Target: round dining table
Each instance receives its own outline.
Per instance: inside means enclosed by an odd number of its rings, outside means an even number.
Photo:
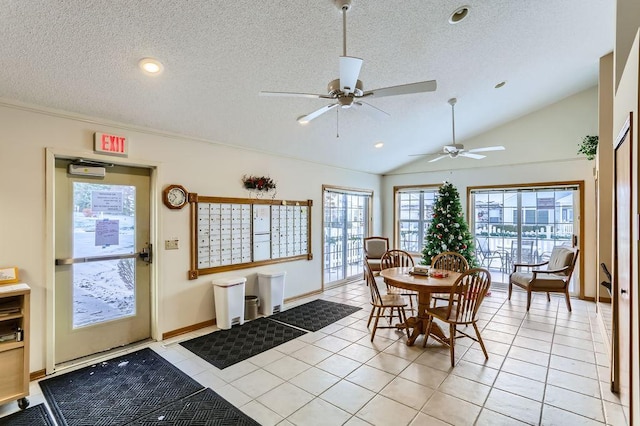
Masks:
[[[396,267],[380,270],[380,275],[388,286],[400,288],[418,292],[418,308],[416,316],[408,318],[404,324],[399,324],[398,327],[407,328],[412,330],[407,341],[407,346],[412,346],[420,335],[426,334],[429,320],[429,316],[426,311],[431,302],[431,297],[432,293],[450,293],[451,289],[458,278],[461,274],[453,271],[446,271],[448,276],[440,278],[409,273],[413,268],[405,267]],[[448,339],[444,334],[438,324],[434,322],[431,327],[431,334],[440,341],[447,341]]]

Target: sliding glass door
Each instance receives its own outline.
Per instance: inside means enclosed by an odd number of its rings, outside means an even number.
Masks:
[[[363,238],[369,235],[370,217],[370,208],[372,193],[329,187],[324,187],[323,192],[323,253],[324,257],[323,266],[324,285],[335,284],[362,276],[363,272]]]
[[[470,189],[470,204],[473,210],[470,217],[475,238],[477,262],[496,273],[493,277],[506,281],[514,263],[537,263],[547,261],[554,246],[573,246],[577,244],[579,233],[580,185],[559,185],[557,186],[536,186],[521,188],[512,188]],[[576,285],[579,272],[576,267],[570,287],[571,294],[577,294],[579,290]]]

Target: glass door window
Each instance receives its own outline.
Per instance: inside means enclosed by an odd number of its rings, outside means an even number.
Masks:
[[[429,227],[433,216],[433,208],[438,192],[438,186],[433,187],[405,188],[395,190],[396,196],[397,238],[396,239],[398,248],[411,253],[419,253],[423,251],[425,233]]]
[[[325,189],[323,198],[324,226],[324,258],[323,267],[324,283],[336,283],[348,280],[357,276],[361,276],[363,272],[363,238],[368,236],[370,211],[371,193],[356,193],[349,191],[341,191],[337,189]]]

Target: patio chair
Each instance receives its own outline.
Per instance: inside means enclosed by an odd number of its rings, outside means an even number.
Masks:
[[[466,271],[457,279],[450,292],[447,305],[439,307],[430,307],[426,309],[429,319],[423,344],[425,348],[430,333],[434,318],[449,324],[449,342],[441,341],[449,346],[452,368],[455,364],[455,339],[459,337],[468,337],[480,344],[486,359],[489,358],[477,324],[479,308],[491,284],[491,276],[488,270],[481,268],[474,268]],[[476,338],[456,328],[460,325],[466,326],[470,324],[474,327]]]
[[[381,270],[396,267],[413,267],[415,264],[413,257],[408,252],[397,249],[393,249],[386,252],[381,259]],[[413,313],[414,311],[413,299],[416,298],[416,306],[418,293],[410,290],[403,290],[387,285],[387,290],[389,294],[397,294],[408,297],[411,312]]]
[[[367,237],[363,239],[364,243],[363,246],[364,248],[365,264],[373,273],[381,271],[380,260],[389,247],[389,240],[387,237],[375,236]],[[365,273],[365,280],[366,278],[366,271]]]
[[[371,342],[374,338],[378,328],[394,329],[398,329],[393,323],[393,318],[398,318],[401,323],[406,323],[406,315],[405,308],[407,304],[403,297],[398,294],[391,294],[381,295],[379,290],[373,273],[369,268],[365,266],[366,283],[369,288],[370,294],[371,312],[368,320],[367,327],[369,327],[374,316],[375,320],[371,334]],[[389,326],[379,326],[378,324],[380,317],[388,319]],[[409,329],[406,328],[407,337],[409,337]],[[390,308],[389,314],[384,313]],[[394,316],[394,310],[396,314]]]
[[[509,257],[509,253],[504,250],[491,250],[489,247],[489,243],[488,239],[484,239],[484,245],[480,239],[476,238],[475,243],[475,254],[479,264],[487,269],[491,269],[494,260],[499,260],[500,264],[500,272],[507,272]]]
[[[580,249],[557,246],[552,249],[551,255],[548,261],[534,264],[520,263],[514,263],[513,270],[509,278],[508,299],[511,299],[513,285],[523,288],[527,293],[527,312],[530,308],[532,292],[546,292],[548,301],[550,302],[550,293],[555,292],[564,293],[567,307],[570,313],[571,311],[570,296],[568,287],[576,262]],[[534,268],[527,272],[523,271],[519,268]],[[546,265],[546,269],[539,269],[540,267]]]

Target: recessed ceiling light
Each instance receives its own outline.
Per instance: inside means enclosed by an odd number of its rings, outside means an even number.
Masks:
[[[163,70],[163,65],[157,60],[153,58],[143,58],[138,62],[139,67],[147,74],[152,75],[156,75],[160,74]]]
[[[380,148],[384,146],[384,143],[383,142],[379,142],[374,145],[375,148]]]
[[[455,24],[465,19],[467,16],[469,12],[469,6],[462,6],[457,9],[450,15],[449,22],[451,24]]]
[[[499,83],[494,86],[494,88],[498,89],[499,88],[503,87],[506,83],[506,81],[503,81]]]

